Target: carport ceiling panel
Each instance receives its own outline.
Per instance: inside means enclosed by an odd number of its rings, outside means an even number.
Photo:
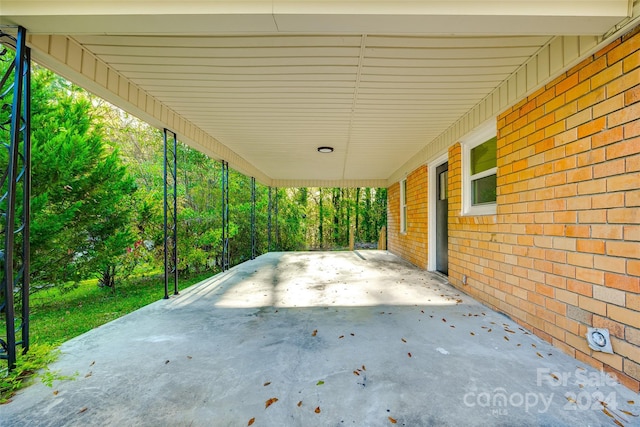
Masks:
[[[95,55],[172,109],[242,156],[273,179],[292,179],[314,175],[314,179],[356,179],[360,177],[384,179],[481,100],[549,41],[549,37],[439,37],[360,35],[166,36],[113,36],[81,35],[74,38]],[[332,155],[318,158],[314,150],[316,145],[331,145],[337,148]]]

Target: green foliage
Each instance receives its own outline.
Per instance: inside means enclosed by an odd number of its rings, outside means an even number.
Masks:
[[[39,375],[45,385],[51,387],[56,380],[68,380],[74,378],[60,375],[58,371],[51,371],[47,366],[58,358],[60,352],[51,345],[45,344],[34,344],[25,355],[21,353],[17,356],[15,368],[9,372],[6,369],[0,372],[0,404],[4,404],[10,401],[15,392],[29,383],[29,382],[35,375]]]
[[[121,164],[117,151],[108,152],[104,141],[101,120],[85,93],[46,70],[35,67],[33,75],[32,106],[32,221],[31,234],[32,282],[35,288],[74,283],[92,275],[101,275],[110,266],[117,265],[135,239],[130,229],[131,197],[136,190],[135,183]],[[113,275],[106,285],[113,286]]]

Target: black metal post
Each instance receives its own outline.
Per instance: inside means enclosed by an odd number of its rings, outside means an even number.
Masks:
[[[222,163],[222,233],[222,271],[227,271],[230,267],[229,244],[229,169],[228,162],[223,160]]]
[[[279,221],[278,200],[278,189],[276,186],[275,191],[275,201],[274,205],[275,221],[275,242],[276,250],[279,251],[281,250],[280,244],[279,225]]]
[[[257,255],[257,241],[256,218],[256,181],[255,177],[251,177],[251,243],[252,247],[251,251],[251,259],[255,259]]]
[[[0,198],[0,234],[4,233],[3,246],[0,251],[0,261],[2,280],[0,288],[0,312],[5,312],[6,330],[6,340],[0,337],[0,359],[7,359],[9,371],[15,367],[18,346],[22,346],[23,353],[29,350],[29,259],[31,168],[30,118],[31,113],[30,100],[31,83],[30,74],[30,50],[26,45],[26,30],[22,27],[18,27],[16,38],[0,30],[0,61],[9,53],[4,46],[8,44],[15,49],[15,56],[7,71],[0,81],[0,107],[4,111],[10,111],[10,117],[0,123],[2,130],[9,131],[10,141],[1,144],[7,151],[7,164],[0,180],[0,187],[2,191]],[[20,323],[16,329],[16,308],[20,306]],[[16,341],[16,331],[21,331],[21,341]],[[15,295],[19,295],[18,302]]]
[[[272,251],[271,250],[272,242],[272,187],[269,187],[268,190],[268,252]]]
[[[174,295],[178,295],[177,241],[177,135],[168,129],[164,129],[164,257],[165,299],[169,299],[169,283],[173,280]]]

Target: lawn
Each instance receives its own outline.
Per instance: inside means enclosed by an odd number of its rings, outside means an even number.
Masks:
[[[137,277],[117,284],[115,290],[98,286],[95,280],[84,281],[76,288],[70,291],[62,293],[56,289],[52,289],[35,293],[31,298],[31,314],[30,318],[31,334],[31,342],[37,344],[49,344],[58,345],[72,338],[160,299],[164,297],[164,278],[162,274]],[[212,275],[212,273],[206,273],[179,280],[179,288],[183,289]]]
[[[51,382],[56,376],[45,368],[57,357],[56,347],[70,339],[158,300],[164,297],[164,278],[162,274],[152,274],[132,278],[118,283],[115,289],[98,287],[96,280],[84,281],[72,290],[63,292],[57,289],[50,289],[37,292],[31,296],[30,335],[31,351],[25,355],[19,355],[16,368],[11,372],[7,372],[6,361],[0,361],[0,404],[9,402],[14,393],[26,383],[35,372],[45,369],[41,374],[43,381]],[[204,273],[179,280],[179,289],[183,289],[209,277],[213,273]],[[6,336],[5,323],[0,321],[0,336]]]

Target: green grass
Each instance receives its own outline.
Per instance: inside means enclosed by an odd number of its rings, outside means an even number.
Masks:
[[[25,355],[19,354],[15,370],[7,372],[6,365],[0,365],[0,404],[8,402],[16,391],[28,384],[38,370],[43,382],[50,384],[58,378],[57,373],[49,371],[47,366],[57,358],[57,345],[142,307],[163,298],[164,294],[164,278],[162,274],[155,274],[148,276],[133,277],[117,284],[115,289],[97,287],[97,280],[84,281],[77,287],[69,291],[61,292],[57,289],[50,289],[37,292],[31,296],[30,335],[31,350]],[[179,280],[179,289],[183,289],[209,277],[213,273],[204,273]],[[0,330],[4,337],[6,325],[2,322]]]
[[[58,345],[72,338],[160,299],[164,296],[164,279],[162,275],[133,278],[117,284],[115,290],[98,287],[95,280],[82,282],[78,287],[70,291],[62,293],[55,289],[38,292],[31,297],[31,311],[30,322],[32,343]],[[179,280],[179,288],[183,289],[212,275],[207,273]]]

